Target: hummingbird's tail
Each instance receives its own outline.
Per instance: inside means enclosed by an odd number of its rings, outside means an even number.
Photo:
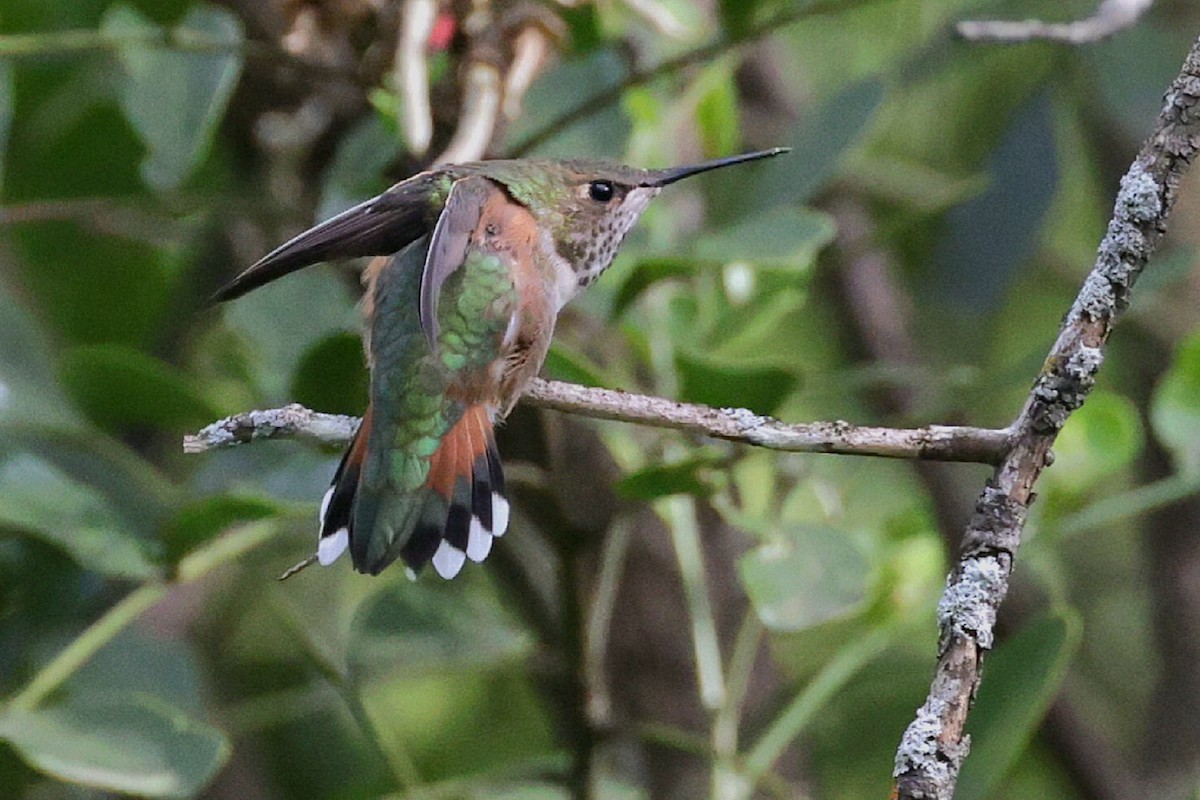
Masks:
[[[375,531],[355,531],[355,517],[373,519],[375,514],[356,514],[355,503],[369,440],[372,415],[369,407],[354,439],[343,458],[321,506],[317,562],[328,566],[349,547],[358,571],[376,574],[400,556],[414,574],[431,561],[440,576],[449,580],[459,572],[467,558],[480,563],[490,552],[493,539],[506,533],[510,508],[505,492],[503,472],[495,443],[492,422],[484,405],[469,406],[431,456],[427,480],[420,489],[391,498],[389,504],[401,519],[411,520],[411,532],[396,531],[395,540],[401,547],[370,548],[365,541],[353,546],[357,536],[373,536]],[[367,554],[383,552],[380,557],[368,558]]]

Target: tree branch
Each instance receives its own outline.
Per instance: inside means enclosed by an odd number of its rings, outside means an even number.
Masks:
[[[1153,0],[1105,0],[1090,17],[1066,23],[1049,23],[1038,20],[1010,21],[1006,20],[961,21],[956,27],[958,34],[966,40],[1006,43],[1017,43],[1038,40],[1058,41],[1073,44],[1084,44],[1099,41],[1134,25],[1153,3]]]
[[[590,417],[667,428],[781,451],[844,454],[992,464],[997,464],[1009,448],[1010,432],[1006,430],[934,425],[913,429],[856,426],[842,421],[789,424],[742,409],[722,409],[613,390],[536,379],[527,387],[522,401],[532,405]],[[191,453],[268,438],[297,438],[332,444],[346,444],[360,423],[357,417],[319,413],[293,403],[282,408],[244,412],[215,422],[184,439],[184,452]]]
[[[1050,447],[1069,415],[1081,405],[1094,384],[1112,326],[1128,304],[1133,285],[1163,235],[1179,181],[1197,152],[1195,107],[1200,97],[1200,42],[1198,38],[1168,92],[1154,132],[1122,180],[1112,218],[1093,267],[1074,302],[1019,417],[1012,426],[1012,448],[985,487],[965,533],[958,563],[950,573],[938,610],[940,630],[939,656],[929,695],[901,739],[894,766],[899,799],[950,800],[970,742],[962,730],[980,682],[983,653],[992,647],[995,616],[1005,594],[1036,479],[1052,459]]]

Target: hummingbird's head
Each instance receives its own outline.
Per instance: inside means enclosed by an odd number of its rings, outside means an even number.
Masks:
[[[786,153],[787,148],[775,148],[686,166],[655,170],[643,170],[607,162],[578,160],[523,162],[527,167],[521,179],[508,184],[509,192],[535,214],[542,230],[550,237],[555,251],[574,271],[579,289],[589,284],[611,264],[623,240],[653,198],[667,185],[692,175],[730,165]]]

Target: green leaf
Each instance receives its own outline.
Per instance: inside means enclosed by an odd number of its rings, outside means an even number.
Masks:
[[[62,396],[57,384],[54,354],[38,320],[31,312],[25,303],[19,303],[4,281],[0,279],[0,421],[7,423],[36,421],[42,424],[74,424],[76,420],[69,403]]]
[[[292,382],[291,395],[294,401],[310,408],[330,413],[361,415],[367,404],[369,375],[364,363],[362,337],[349,332],[337,332],[313,344],[301,358]]]
[[[104,497],[111,511],[120,517],[123,524],[148,537],[157,528],[166,512],[178,501],[178,490],[149,463],[120,444],[94,432],[80,432],[27,425],[0,425],[0,453],[26,451],[54,467],[72,480],[91,489]]]
[[[4,169],[7,158],[8,138],[14,115],[12,68],[10,62],[0,60],[0,198],[4,197]]]
[[[1138,409],[1129,399],[1112,392],[1097,390],[1090,394],[1085,405],[1072,415],[1055,442],[1055,461],[1047,476],[1052,484],[1078,491],[1085,489],[1098,479],[1129,465],[1141,450],[1143,437]]]
[[[687,277],[695,274],[697,267],[689,260],[676,257],[650,257],[639,260],[629,272],[627,277],[615,294],[611,315],[613,319],[620,317],[644,292],[659,282],[673,278]]]
[[[1180,345],[1172,365],[1156,389],[1151,408],[1151,420],[1158,438],[1170,450],[1178,468],[1182,471],[1194,474],[1200,473],[1200,332],[1192,335]]]
[[[0,464],[0,525],[16,527],[65,551],[83,567],[109,577],[129,579],[145,579],[155,575],[157,570],[147,556],[143,542],[126,531],[103,497],[86,485],[74,481],[46,462],[27,455],[20,455]]]
[[[170,365],[125,345],[82,345],[65,351],[60,362],[62,384],[75,403],[96,425],[111,432],[133,424],[159,428],[190,429],[204,424],[221,415],[217,409],[206,401],[185,375]]]
[[[694,252],[697,258],[721,263],[740,262],[783,267],[791,271],[806,271],[821,248],[830,243],[836,234],[836,225],[828,214],[804,207],[778,206],[733,225],[702,236],[696,241]]]
[[[632,472],[621,479],[614,488],[622,498],[639,501],[648,501],[674,494],[687,494],[699,497],[709,497],[715,489],[703,475],[704,471],[714,466],[716,459],[712,454],[702,454],[673,464],[659,464]]]
[[[107,10],[100,30],[115,37],[141,38],[145,41],[124,44],[117,50],[124,72],[119,98],[123,111],[148,149],[141,171],[145,182],[159,191],[177,188],[207,152],[213,135],[233,91],[243,62],[237,50],[244,38],[240,22],[230,11],[196,3],[172,34],[178,41],[193,38],[229,47],[227,52],[186,52],[151,43],[151,39],[164,33],[132,6],[118,3]]]
[[[590,387],[602,387],[607,385],[600,370],[584,355],[570,350],[559,342],[552,343],[543,367],[546,377],[550,379],[574,383]]]
[[[675,359],[680,381],[679,391],[680,399],[689,402],[700,403],[719,408],[746,408],[758,414],[772,414],[799,384],[798,376],[784,370],[770,367],[736,367],[722,361],[715,361],[702,354],[679,351]]]
[[[741,140],[737,85],[733,72],[736,65],[729,59],[720,59],[703,71],[692,90],[700,95],[695,107],[695,116],[703,151],[706,157],[714,158],[732,153]]]
[[[352,669],[361,676],[402,670],[408,673],[421,670],[432,671],[454,666],[486,666],[515,659],[527,650],[531,643],[527,636],[504,619],[492,600],[462,591],[463,587],[436,579],[415,583],[405,582],[382,589],[363,602],[352,621],[348,659]]]
[[[768,628],[778,631],[798,631],[853,613],[861,608],[867,597],[867,587],[870,565],[865,555],[846,533],[825,526],[797,526],[784,529],[781,540],[759,546],[742,558],[739,564],[742,581],[761,620]]]
[[[749,173],[741,168],[718,171],[705,180],[712,214],[726,220],[749,216],[781,204],[797,204],[807,201],[839,167],[842,156],[854,144],[873,118],[884,97],[884,86],[879,80],[871,79],[851,86],[825,101],[803,120],[783,144],[791,147],[792,151]]]
[[[186,715],[167,704],[144,695],[125,694],[76,700],[57,706],[26,711],[10,709],[0,716],[0,738],[7,740],[31,767],[60,780],[144,797],[189,798],[202,791],[230,755],[230,743],[221,731]]]
[[[996,796],[995,791],[1029,742],[1058,691],[1081,637],[1081,624],[1073,612],[1058,611],[1029,624],[1016,636],[1002,644],[986,661],[986,679],[981,687],[968,724],[972,742],[971,753],[961,771],[955,796],[956,800],[979,800]]]
[[[173,564],[190,552],[195,550],[236,524],[277,516],[280,512],[279,506],[264,499],[224,495],[202,499],[183,507],[163,531],[162,536],[166,547],[165,560]]]

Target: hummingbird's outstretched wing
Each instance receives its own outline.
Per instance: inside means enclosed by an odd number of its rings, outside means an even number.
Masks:
[[[269,253],[215,293],[212,302],[221,302],[237,298],[252,290],[303,267],[334,259],[372,256],[391,255],[427,233],[431,224],[431,194],[445,178],[445,173],[424,172],[398,183],[382,194],[349,209],[297,236]]]
[[[453,184],[444,207],[433,230],[422,274],[420,289],[419,310],[420,324],[432,349],[436,350],[439,328],[437,312],[441,288],[446,279],[463,264],[473,233],[479,225],[485,203],[493,196],[504,192],[497,184],[481,176],[461,178]]]

